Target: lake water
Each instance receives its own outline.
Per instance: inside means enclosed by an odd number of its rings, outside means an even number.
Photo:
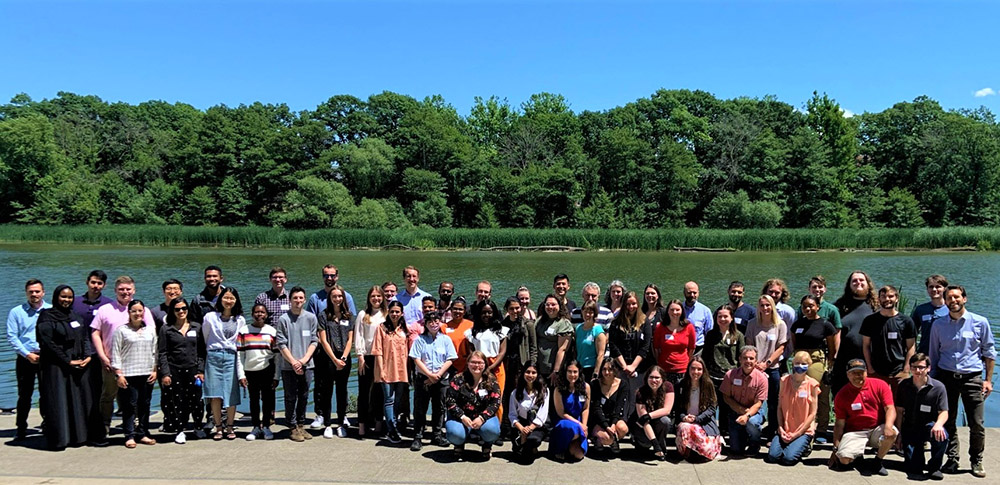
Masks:
[[[174,277],[185,283],[185,296],[189,298],[201,290],[203,267],[214,264],[222,267],[226,284],[238,288],[244,301],[269,288],[268,273],[277,264],[288,270],[288,286],[301,285],[311,293],[322,287],[321,269],[326,263],[338,265],[341,283],[361,306],[368,287],[390,280],[402,285],[401,269],[410,264],[420,269],[421,287],[435,295],[438,281],[453,281],[457,295],[473,296],[476,283],[484,279],[492,281],[494,299],[502,301],[522,284],[531,288],[533,307],[551,290],[553,274],[566,273],[571,279],[570,298],[580,302],[580,290],[586,281],[596,281],[603,289],[615,278],[640,293],[648,282],[660,286],[664,299],[681,298],[683,283],[693,279],[701,285],[701,301],[713,308],[726,301],[726,289],[732,279],[745,282],[749,302],[767,279],[780,276],[790,285],[793,302],[805,294],[810,276],[822,273],[829,283],[828,300],[837,299],[849,274],[855,269],[869,272],[877,285],[890,284],[902,289],[907,314],[915,304],[926,301],[923,279],[934,272],[946,275],[950,282],[964,285],[969,293],[969,309],[990,319],[996,336],[1000,319],[1000,296],[995,288],[1000,269],[1000,253],[878,252],[760,252],[738,253],[608,252],[556,253],[354,251],[199,248],[153,248],[35,244],[0,244],[0,274],[8,285],[0,295],[0,308],[3,312],[24,301],[23,282],[30,278],[39,278],[51,292],[58,284],[71,284],[79,295],[84,290],[86,273],[98,268],[108,272],[109,282],[122,273],[137,279],[137,297],[151,305],[162,303],[161,282]],[[16,400],[14,354],[4,337],[0,343],[0,408],[13,408]],[[988,400],[987,424],[1000,427],[1000,402],[994,393]],[[104,292],[113,298],[113,290]]]

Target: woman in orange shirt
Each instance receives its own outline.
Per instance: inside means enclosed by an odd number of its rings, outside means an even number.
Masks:
[[[396,428],[396,417],[394,411],[395,400],[397,391],[408,382],[407,368],[408,350],[407,326],[403,315],[404,309],[401,303],[394,300],[388,304],[388,318],[376,330],[371,352],[375,359],[375,372],[376,382],[381,384],[384,397],[384,414],[387,425],[388,439],[391,443],[399,443],[401,439]]]
[[[812,359],[806,351],[798,351],[793,358],[793,372],[784,376],[780,382],[777,431],[769,450],[767,461],[788,466],[796,464],[810,444],[815,433],[817,408],[820,383],[807,375]]]

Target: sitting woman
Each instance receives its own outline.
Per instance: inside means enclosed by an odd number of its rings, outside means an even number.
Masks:
[[[628,379],[623,379],[616,361],[608,358],[602,361],[598,376],[591,382],[591,389],[594,394],[595,406],[593,406],[593,426],[590,433],[594,445],[599,448],[610,447],[611,452],[617,454],[619,450],[619,443],[629,431],[627,423],[632,411],[631,400],[632,394]]]
[[[793,356],[793,372],[784,376],[781,380],[779,394],[777,433],[772,441],[767,458],[768,462],[791,466],[797,463],[811,444],[816,428],[816,417],[821,384],[807,374],[813,362],[808,352],[800,351]]]
[[[582,368],[576,360],[572,360],[565,366],[560,374],[559,384],[554,392],[553,401],[556,413],[561,418],[552,429],[550,440],[550,449],[558,460],[564,460],[567,452],[575,460],[581,460],[585,455],[588,448],[587,435],[587,424],[589,412],[590,392],[590,387],[583,379],[581,374]]]
[[[539,377],[537,367],[533,361],[529,361],[524,364],[516,386],[512,393],[508,402],[508,417],[511,427],[511,437],[514,454],[522,459],[529,461],[534,458],[541,443],[545,436],[545,426],[548,416],[549,394],[547,388]]]
[[[715,416],[718,407],[717,394],[702,357],[695,356],[689,365],[686,377],[682,384],[678,404],[679,411],[677,418],[676,447],[679,453],[688,460],[702,459],[713,460],[717,457],[721,449],[721,435],[719,426]]]
[[[454,445],[457,457],[461,459],[470,434],[478,434],[483,441],[482,452],[484,458],[489,459],[492,454],[492,446],[500,434],[500,426],[497,412],[500,406],[501,391],[492,372],[486,372],[486,357],[481,351],[475,351],[469,355],[464,372],[454,377],[451,382],[445,398],[445,405],[449,416],[446,422],[446,436],[449,442]]]
[[[672,384],[665,380],[666,373],[659,365],[648,368],[645,377],[645,384],[637,391],[635,405],[635,415],[632,427],[632,436],[637,447],[648,449],[652,447],[655,458],[663,462],[666,458],[665,450],[666,436],[671,430],[671,420],[670,415],[674,402],[674,389]]]

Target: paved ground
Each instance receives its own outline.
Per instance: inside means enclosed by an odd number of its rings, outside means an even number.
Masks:
[[[610,460],[590,457],[579,463],[563,464],[543,455],[531,465],[512,463],[509,444],[495,449],[493,460],[486,462],[475,460],[456,462],[450,450],[427,445],[418,454],[408,450],[408,440],[397,446],[371,440],[339,439],[326,440],[319,436],[302,444],[289,441],[280,433],[275,441],[246,442],[242,438],[248,426],[238,429],[241,438],[233,442],[191,439],[186,445],[176,445],[166,436],[158,436],[162,443],[131,450],[124,448],[121,435],[113,436],[109,448],[79,448],[56,452],[45,451],[42,435],[34,435],[21,442],[13,442],[14,416],[0,416],[0,484],[67,484],[92,485],[251,482],[255,485],[299,483],[514,483],[518,484],[595,483],[614,485],[660,482],[680,485],[703,484],[766,485],[835,483],[839,485],[907,483],[900,456],[889,456],[890,477],[865,476],[856,471],[833,472],[824,467],[830,451],[819,448],[801,464],[787,468],[754,459],[732,460],[722,457],[714,462],[693,465],[674,457],[664,463],[642,460],[643,456],[626,443],[619,458]],[[968,474],[968,462],[962,464],[966,473],[945,477],[945,483],[994,484],[1000,475],[1000,428],[988,429],[985,466],[990,478],[977,479]],[[964,447],[968,432],[960,429]],[[37,415],[30,422],[37,425]]]

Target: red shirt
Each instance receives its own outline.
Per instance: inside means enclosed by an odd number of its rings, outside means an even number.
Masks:
[[[667,372],[674,373],[686,373],[690,358],[690,354],[695,348],[696,337],[694,325],[688,324],[682,327],[675,333],[671,332],[664,322],[656,327],[653,337],[653,349],[658,352],[657,364]]]
[[[834,411],[837,419],[845,419],[845,432],[864,431],[873,429],[883,423],[885,418],[884,414],[886,406],[893,406],[894,402],[890,387],[885,381],[868,376],[862,388],[858,388],[848,382],[837,394],[834,401]]]

